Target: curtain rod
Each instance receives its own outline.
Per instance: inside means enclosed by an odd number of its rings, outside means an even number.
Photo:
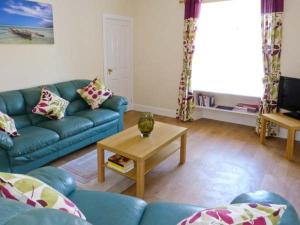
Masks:
[[[179,0],[179,2],[180,4],[185,3],[185,0]]]

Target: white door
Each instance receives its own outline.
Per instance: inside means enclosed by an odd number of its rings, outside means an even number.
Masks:
[[[103,15],[103,25],[104,57],[104,77],[107,85],[114,93],[114,94],[127,97],[129,104],[129,110],[132,106],[133,102],[133,61],[132,57],[133,53],[133,39],[132,41],[133,33],[133,21],[131,18],[115,16],[107,15]]]

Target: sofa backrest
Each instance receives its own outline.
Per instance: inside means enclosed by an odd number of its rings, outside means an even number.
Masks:
[[[26,108],[25,101],[24,99],[21,91],[10,91],[6,92],[0,93],[0,111],[7,114],[12,117],[15,121],[17,129],[20,129],[24,127],[28,126],[32,123],[31,122],[26,112]]]
[[[33,114],[31,111],[34,106],[39,102],[41,93],[41,88],[45,87],[59,96],[69,101],[70,103],[66,111],[66,115],[74,115],[76,112],[84,110],[88,108],[88,106],[85,102],[76,91],[76,90],[85,86],[91,81],[89,80],[74,80],[72,81],[64,82],[51,85],[44,85],[37,87],[27,89],[11,91],[4,92],[0,93],[0,111],[7,114],[12,117],[15,121],[17,129],[23,128],[27,126],[34,125],[44,121],[49,120],[47,118],[39,115]]]
[[[86,86],[91,82],[88,80],[74,80],[72,81],[59,83],[55,85],[60,93],[61,97],[69,101],[70,103],[67,109],[66,114],[70,116],[78,112],[86,109],[89,108],[87,104],[86,103],[76,91],[81,88],[82,88]]]

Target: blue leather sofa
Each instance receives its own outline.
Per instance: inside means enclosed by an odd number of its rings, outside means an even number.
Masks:
[[[39,102],[41,87],[37,87],[28,89],[4,92],[0,93],[0,111],[9,115],[15,120],[16,126],[21,136],[13,138],[0,130],[0,171],[25,173],[48,163],[56,159],[118,132],[123,129],[123,115],[127,108],[127,101],[124,97],[114,96],[106,101],[100,109],[92,110],[79,95],[76,90],[85,86],[91,81],[88,80],[73,80],[75,81],[64,82],[51,85],[45,85],[48,89],[70,102],[66,112],[66,117],[61,120],[50,120],[45,117],[31,113],[31,109]]]
[[[85,215],[88,221],[84,221],[76,217],[60,211],[52,209],[39,209],[11,200],[0,199],[0,225],[4,224],[9,225],[22,225],[26,224],[35,225],[72,225],[85,225],[89,224],[100,225],[175,225],[183,219],[202,209],[201,207],[182,204],[168,203],[153,203],[147,204],[145,201],[135,198],[117,194],[80,190],[76,190],[76,185],[74,179],[67,173],[56,168],[50,167],[44,167],[31,172],[28,174],[43,181],[70,198],[79,208]],[[234,199],[232,203],[243,203],[248,202],[282,204],[286,204],[288,207],[279,225],[300,225],[299,218],[294,208],[289,202],[278,195],[270,192],[260,191],[261,192],[243,194]]]

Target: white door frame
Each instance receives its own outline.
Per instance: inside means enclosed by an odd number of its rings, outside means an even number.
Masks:
[[[134,105],[133,98],[133,86],[134,88],[133,81],[133,67],[134,63],[133,58],[133,18],[129,17],[116,15],[110,14],[103,14],[102,19],[102,23],[103,43],[103,52],[104,56],[103,73],[105,83],[107,83],[108,75],[107,71],[108,71],[107,63],[106,48],[106,37],[105,33],[106,29],[106,22],[104,22],[108,19],[111,19],[129,22],[130,24],[130,35],[131,33],[130,42],[131,47],[130,50],[131,52],[129,53],[131,57],[130,62],[130,76],[129,74],[130,80],[129,82],[130,86],[130,98],[132,98],[127,100],[132,103],[128,105],[128,110],[132,110]]]

